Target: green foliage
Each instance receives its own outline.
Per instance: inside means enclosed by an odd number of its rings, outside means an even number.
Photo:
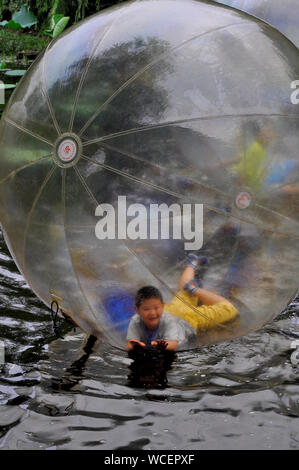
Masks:
[[[65,16],[62,14],[56,14],[52,16],[51,15],[50,23],[50,27],[51,29],[49,30],[53,31],[58,22]]]
[[[44,26],[48,20],[48,15],[51,8],[53,4],[53,0],[26,0],[24,3],[24,0],[0,0],[0,19],[8,20],[19,10],[21,10],[25,2],[30,12],[30,13],[34,14],[38,24]]]
[[[22,5],[20,11],[16,12],[12,17],[12,19],[15,23],[20,24],[22,28],[29,28],[34,25],[37,24],[37,19],[35,15],[30,11],[27,5]]]
[[[22,51],[41,51],[45,46],[48,42],[48,40],[45,36],[41,36],[33,34],[26,33],[25,30],[14,30],[7,28],[0,28],[0,41],[1,47],[0,56],[0,60],[9,61],[9,62],[14,61],[18,53]]]
[[[16,86],[19,80],[27,71],[23,69],[14,69],[6,68],[6,64],[3,60],[0,64],[0,79],[1,77],[0,86],[0,102],[3,101],[3,105],[0,109],[0,117],[4,107],[5,102],[7,102],[11,93]],[[13,81],[14,83],[4,83],[7,79],[9,82]],[[4,94],[5,91],[5,96]]]
[[[5,72],[5,75],[13,77],[18,77],[23,76],[26,72],[26,70],[12,69],[14,70],[9,70]]]
[[[0,20],[5,20],[9,21],[15,12],[21,9],[22,6],[25,2],[30,11],[37,19],[39,31],[43,31],[49,23],[49,19],[54,15],[59,14],[70,17],[70,23],[72,24],[77,22],[88,16],[92,15],[100,10],[112,5],[121,3],[125,0],[0,0]]]
[[[21,5],[23,4],[23,0],[0,0],[0,17],[2,18],[4,14],[6,14],[10,17],[11,17],[13,13],[20,9]]]
[[[16,87],[16,84],[8,84],[0,83],[0,89],[4,89],[3,88],[6,90],[7,89],[12,89]]]
[[[75,22],[77,22],[83,18],[85,17],[85,7],[87,6],[88,0],[87,1],[83,0],[78,0],[78,6],[76,12],[75,18]]]
[[[4,20],[5,21],[0,22],[0,26],[4,26],[9,28],[12,29],[18,30],[22,29],[21,25],[19,23],[15,23],[14,20],[10,19],[12,20],[8,21]]]
[[[57,23],[54,28],[53,33],[53,38],[57,37],[60,33],[61,34],[66,27],[69,21],[70,17],[62,17]]]
[[[98,0],[91,2],[88,0],[78,0],[78,4],[75,15],[74,22],[76,23],[82,19],[83,19],[91,14],[99,11],[101,7],[102,1]],[[117,3],[116,1],[113,3]]]
[[[50,29],[44,30],[44,34],[45,34],[53,38],[57,37],[60,33],[61,34],[66,27],[68,23],[70,18],[66,17],[62,14],[56,14],[51,17],[50,22]]]
[[[121,3],[125,0],[21,0],[0,0],[0,41],[1,47],[0,60],[18,54],[19,51],[30,50],[40,50],[49,42],[44,33],[46,29],[46,34],[50,39],[55,34],[60,34],[66,26],[66,21],[61,19],[69,17],[68,25],[80,20],[97,12],[102,9],[115,4]],[[33,14],[37,22],[34,26],[34,35],[32,29],[28,35],[27,30],[22,28],[21,24],[16,22],[11,18],[18,12],[19,14],[24,11],[25,3],[28,7],[28,11]],[[55,32],[51,19],[59,15],[61,22],[58,27],[56,20],[57,28]],[[32,19],[26,22],[20,21],[23,25],[33,23],[33,16]]]
[[[22,5],[20,11],[17,12],[13,14],[12,19],[9,21],[5,20],[0,23],[0,26],[4,26],[11,29],[19,30],[23,28],[29,28],[37,23],[37,19],[33,13],[29,10],[27,5]]]
[[[52,6],[50,12],[51,15],[53,16],[59,12],[61,12],[61,14],[65,15],[66,11],[65,1],[63,0],[53,0],[52,2]]]

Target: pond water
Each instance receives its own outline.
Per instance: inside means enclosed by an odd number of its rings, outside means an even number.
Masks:
[[[64,339],[55,339],[50,312],[32,292],[13,261],[1,233],[0,244],[0,339],[5,343],[5,363],[0,366],[0,450],[49,449],[99,449],[106,450],[135,449],[151,450],[254,449],[299,449],[299,369],[291,363],[291,342],[299,337],[298,299],[273,322],[257,332],[225,342],[177,354],[163,386],[135,387],[129,380],[131,361],[124,352],[88,338],[80,329],[67,325],[63,326]],[[15,64],[8,64],[13,68],[21,67]],[[18,76],[8,82],[19,81]]]
[[[178,354],[167,374],[167,384],[163,387],[133,387],[128,380],[131,361],[124,352],[111,348],[107,345],[87,338],[81,330],[63,326],[64,339],[55,339],[49,310],[36,298],[17,269],[1,236],[0,245],[0,338],[5,344],[5,362],[0,368],[0,448],[4,450],[13,449],[101,449],[105,450],[136,449],[152,450],[251,449],[299,449],[299,381],[298,368],[291,363],[291,342],[299,337],[298,302],[294,302],[276,320],[259,331],[240,338]]]

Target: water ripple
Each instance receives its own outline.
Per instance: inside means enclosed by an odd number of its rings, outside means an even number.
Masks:
[[[145,449],[299,449],[299,392],[298,369],[291,364],[291,341],[299,337],[298,302],[294,302],[272,323],[259,331],[240,338],[178,354],[167,374],[167,384],[163,387],[138,388],[130,386],[129,376],[131,360],[119,351],[97,341],[92,344],[79,329],[73,330],[67,325],[64,330],[65,339],[55,339],[48,310],[33,294],[17,269],[2,238],[0,244],[0,336],[4,339],[6,348],[6,363],[1,366],[0,389],[0,448],[5,449]]]

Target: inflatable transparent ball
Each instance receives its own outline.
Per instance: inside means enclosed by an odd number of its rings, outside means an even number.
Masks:
[[[285,1],[277,0],[215,0],[216,2],[239,9],[261,19],[278,29],[282,33],[299,48],[299,25],[298,2],[297,0],[283,0]]]
[[[221,293],[235,305],[239,312],[237,321],[198,331],[198,345],[221,341],[257,330],[277,316],[294,296],[298,287],[299,200],[297,191],[299,183],[299,107],[291,102],[291,83],[299,77],[299,51],[276,30],[240,12],[215,4],[197,1],[145,0],[125,3],[103,11],[70,28],[50,43],[21,80],[6,108],[0,127],[0,175],[1,223],[7,244],[20,270],[34,292],[49,307],[53,300],[81,329],[123,349],[129,321],[134,312],[134,295],[143,285],[154,285],[160,289],[167,303],[177,294],[179,278],[186,264],[186,256],[192,251],[206,256],[208,262],[198,273],[202,287]]]

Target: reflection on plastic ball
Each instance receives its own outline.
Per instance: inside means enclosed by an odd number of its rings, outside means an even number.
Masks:
[[[298,50],[277,31],[239,12],[218,5],[195,1],[148,0],[123,4],[93,16],[66,31],[49,45],[27,72],[10,100],[0,126],[0,177],[1,222],[7,243],[19,268],[36,294],[49,306],[53,300],[87,332],[107,339],[112,344],[124,347],[127,324],[133,312],[133,296],[142,285],[154,285],[161,289],[167,303],[177,291],[179,279],[186,259],[186,243],[202,239],[197,218],[176,238],[182,208],[191,212],[203,204],[203,246],[200,251],[210,260],[198,273],[204,288],[218,291],[238,308],[240,315],[236,323],[218,325],[199,336],[200,344],[231,338],[259,328],[281,311],[297,290],[298,200],[299,109],[290,102],[290,83],[299,76]],[[163,203],[169,210],[173,204],[179,211],[168,223],[173,222],[173,232],[164,238],[149,230],[154,221],[149,209]],[[109,229],[104,222],[108,207],[112,208]]]
[[[282,33],[299,48],[299,25],[298,4],[297,0],[284,0],[283,2],[279,0],[216,0],[216,2],[233,7],[259,18],[278,29]]]

